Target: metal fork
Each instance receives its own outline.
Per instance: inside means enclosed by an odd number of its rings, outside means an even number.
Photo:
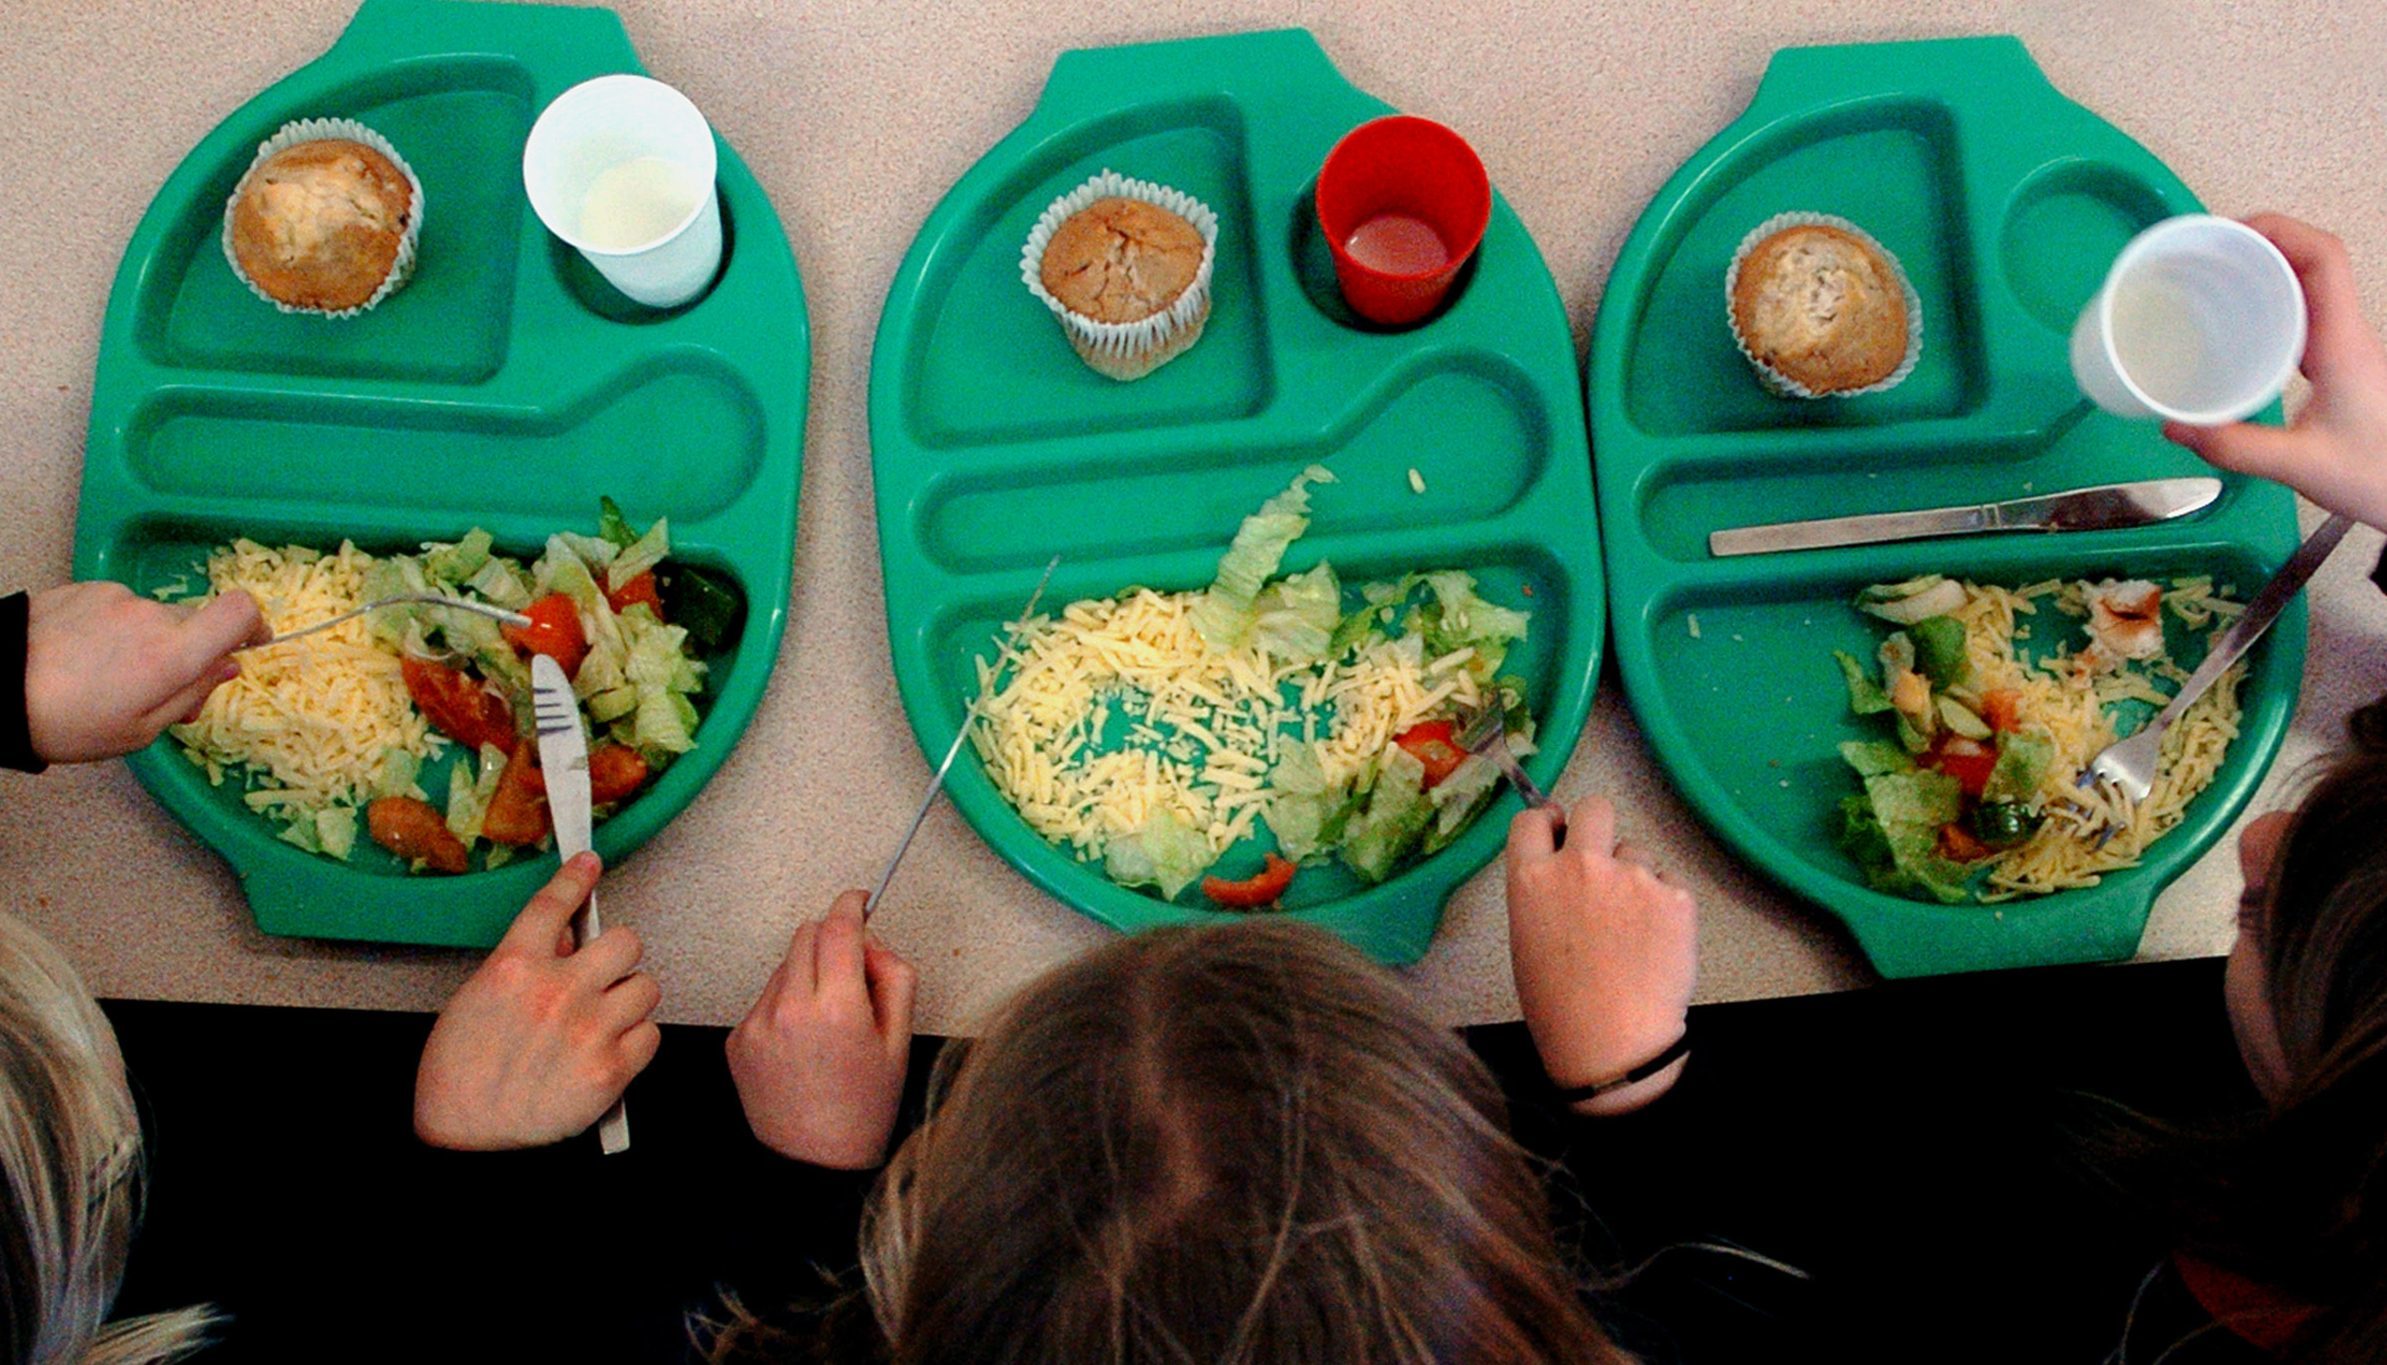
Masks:
[[[2077,781],[2081,788],[2101,783],[2113,785],[2134,803],[2148,798],[2158,768],[2163,737],[2178,717],[2263,636],[2279,614],[2336,547],[2353,523],[2348,516],[2334,515],[2324,522],[2260,591],[2237,621],[2210,642],[2206,656],[2168,704],[2136,733],[2105,748],[2092,759]]]
[[[1564,809],[1546,795],[1523,769],[1515,757],[1507,740],[1504,708],[1494,699],[1463,720],[1454,738],[1454,744],[1471,755],[1486,757],[1495,763],[1529,806],[1550,810],[1557,817],[1559,838],[1563,839],[1565,827]]]
[[[420,604],[452,608],[491,617],[509,625],[524,627],[531,624],[531,619],[523,614],[475,601],[433,593],[406,593],[378,599],[341,614],[297,629],[284,632],[258,644],[243,646],[236,651],[265,648],[331,628],[371,612],[395,605]]]

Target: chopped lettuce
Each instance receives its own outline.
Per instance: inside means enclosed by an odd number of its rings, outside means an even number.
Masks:
[[[463,584],[465,588],[494,604],[512,610],[522,610],[532,601],[530,586],[520,569],[509,560],[493,556]]]
[[[410,556],[388,556],[377,560],[365,569],[360,587],[361,596],[368,601],[432,591],[419,560]],[[407,652],[410,628],[417,618],[420,607],[401,605],[372,612],[366,618],[369,633],[382,644]]]
[[[1314,743],[1287,744],[1270,776],[1271,796],[1264,816],[1283,856],[1300,863],[1324,851],[1327,841],[1322,838],[1327,821],[1343,803],[1345,793],[1328,785]]]
[[[368,799],[407,796],[423,799],[423,794],[417,783],[420,767],[420,760],[411,751],[393,746],[384,749],[379,776],[370,791]]]
[[[450,788],[446,813],[446,824],[450,831],[469,848],[480,838],[488,807],[495,794],[509,757],[504,750],[489,744],[481,748],[478,755],[478,776],[473,776],[471,764],[461,760],[450,770]]]
[[[1309,571],[1288,576],[1264,588],[1254,600],[1251,639],[1272,656],[1288,662],[1304,662],[1328,656],[1340,619],[1341,587],[1331,565],[1322,562]]]
[[[1938,574],[1926,574],[1900,583],[1870,586],[1859,592],[1856,605],[1865,612],[1900,625],[1912,625],[1929,617],[1948,614],[1962,607],[1965,597],[1962,584]]]
[[[1913,643],[1918,670],[1928,677],[1935,688],[1945,688],[1963,683],[1971,672],[1965,649],[1965,632],[1962,624],[1948,615],[1935,615],[1916,622],[1906,631]]]
[[[636,697],[630,712],[634,719],[629,741],[654,765],[693,748],[696,713],[686,696],[702,687],[702,667],[685,657],[685,629],[661,623],[644,604],[634,604],[616,619],[625,651],[621,673]]]
[[[1877,650],[1877,659],[1887,676],[1900,671],[1916,671],[1918,662],[1916,648],[1910,635],[1901,629],[1887,636]]]
[[[1839,809],[1840,822],[1836,832],[1836,840],[1840,848],[1863,868],[1890,866],[1894,860],[1886,835],[1874,814],[1869,799],[1860,793],[1843,796]]]
[[[1378,766],[1376,778],[1363,806],[1351,818],[1342,833],[1340,853],[1347,866],[1367,881],[1380,881],[1389,875],[1401,857],[1417,845],[1434,815],[1434,805],[1423,789],[1423,763],[1398,746],[1388,749]]]
[[[1242,646],[1257,620],[1253,605],[1267,580],[1276,573],[1287,550],[1308,528],[1309,484],[1335,481],[1333,475],[1321,466],[1310,465],[1289,486],[1243,520],[1226,554],[1222,557],[1214,581],[1191,614],[1195,628],[1211,652],[1222,652]]]
[[[1344,615],[1335,630],[1328,647],[1328,656],[1337,658],[1379,632],[1389,614],[1389,608],[1371,603]]]
[[[633,528],[617,503],[609,496],[602,496],[600,500],[599,525],[599,536],[621,549],[626,549],[640,538],[640,533]]]
[[[600,536],[593,536],[561,530],[550,537],[550,545],[560,544],[568,548],[590,569],[610,566],[623,552],[610,541]]]
[[[322,852],[338,860],[347,861],[353,850],[358,830],[357,813],[354,807],[337,806],[317,812],[314,819]]]
[[[1881,686],[1875,682],[1858,660],[1846,652],[1835,650],[1834,655],[1842,670],[1849,695],[1852,713],[1860,716],[1876,714],[1891,710],[1891,702]]]
[[[1475,592],[1475,578],[1464,571],[1450,570],[1425,574],[1421,577],[1434,593],[1435,602],[1425,610],[1424,622],[1427,647],[1437,657],[1468,648],[1474,649],[1484,672],[1497,672],[1509,643],[1526,638],[1530,614],[1487,601]]]
[[[1997,760],[1984,789],[1984,799],[1993,802],[2029,802],[2042,782],[2053,757],[2053,741],[2043,733],[2007,732],[1999,736]]]
[[[1489,602],[1476,592],[1474,576],[1458,569],[1411,574],[1393,582],[1367,584],[1362,592],[1372,610],[1382,614],[1395,610],[1421,586],[1429,590],[1428,599],[1408,613],[1404,630],[1418,637],[1431,657],[1442,657],[1466,648],[1475,651],[1470,666],[1480,677],[1496,673],[1504,661],[1509,644],[1526,638],[1531,614]]]
[[[1976,712],[1952,695],[1941,694],[1937,698],[1938,719],[1955,735],[1975,741],[1986,741],[1992,737],[1992,729]]]
[[[1916,771],[1916,766],[1907,753],[1898,745],[1885,741],[1847,741],[1839,744],[1839,751],[1852,768],[1863,778]]]
[[[1873,783],[1888,780],[1879,777],[1868,780],[1868,795],[1849,795],[1840,802],[1836,842],[1865,871],[1869,886],[1884,893],[1922,897],[1955,904],[1968,898],[1968,869],[1938,854],[1938,825],[1882,819],[1871,791]]]
[[[284,823],[276,837],[311,854],[323,854],[346,862],[352,853],[357,833],[357,812],[353,806],[335,805],[312,812],[296,810],[276,801],[255,799],[267,793],[251,792],[244,798],[250,806]]]
[[[467,584],[491,559],[492,537],[486,531],[476,527],[456,544],[426,544],[422,564],[425,577],[443,590],[453,591]]]
[[[1970,898],[1968,883],[1971,874],[1964,865],[1943,857],[1937,852],[1937,828],[1883,825],[1884,835],[1892,856],[1891,867],[1868,869],[1868,881],[1877,890],[1892,894],[1927,897],[1951,904],[1960,903]]]
[[[1206,839],[1173,811],[1157,810],[1150,814],[1133,838],[1113,838],[1106,849],[1106,874],[1122,885],[1151,885],[1157,887],[1163,899],[1173,899],[1187,886],[1203,875],[1214,858]]]
[[[1932,830],[1959,818],[1962,788],[1956,779],[1935,771],[1918,770],[1877,774],[1865,779],[1865,787],[1876,814],[1886,828],[1912,824],[1925,826]]]
[[[653,569],[670,554],[670,541],[667,520],[659,518],[645,534],[630,545],[623,547],[608,566],[607,579],[609,590],[619,591],[640,574]]]

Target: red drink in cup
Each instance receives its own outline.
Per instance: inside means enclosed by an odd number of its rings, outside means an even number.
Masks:
[[[1332,252],[1342,295],[1354,310],[1371,321],[1395,326],[1417,322],[1439,306],[1456,276],[1477,247],[1488,224],[1491,202],[1489,180],[1479,157],[1460,135],[1437,122],[1412,116],[1392,116],[1361,124],[1331,150],[1319,175],[1315,199],[1319,223]]]

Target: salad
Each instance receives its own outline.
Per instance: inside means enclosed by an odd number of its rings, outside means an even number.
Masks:
[[[972,738],[997,788],[1042,836],[1101,866],[1110,879],[1173,899],[1198,882],[1209,903],[1236,910],[1278,906],[1302,869],[1337,861],[1364,882],[1383,881],[1407,859],[1439,852],[1467,828],[1495,793],[1499,768],[1455,747],[1460,718],[1485,705],[1504,708],[1514,751],[1530,755],[1534,728],[1519,681],[1500,672],[1511,646],[1527,637],[1529,614],[1482,598],[1471,574],[1446,568],[1363,585],[1351,604],[1331,563],[1280,574],[1287,551],[1309,526],[1310,487],[1334,478],[1314,465],[1243,521],[1206,590],[1170,594],[1137,587],[1015,624],[995,661],[980,660],[981,694]],[[1225,863],[1241,863],[1247,875],[1219,875]]]
[[[1857,608],[1895,627],[1881,642],[1872,665],[1835,650],[1853,715],[1887,720],[1889,737],[1843,742],[1838,750],[1863,787],[1838,803],[1836,840],[1878,891],[1941,903],[1988,902],[2094,884],[2103,872],[2134,865],[2147,844],[2179,822],[2188,801],[2209,784],[2236,729],[2236,670],[2189,708],[2167,737],[2155,789],[2139,804],[2078,780],[2094,755],[2116,739],[2131,707],[2158,708],[2171,698],[2157,682],[2186,680],[2166,650],[2162,618],[2167,609],[2187,630],[2207,630],[2241,610],[2201,578],[2174,579],[2170,593],[2151,581],[2046,582],[2012,590],[1928,575],[1862,590]],[[2086,638],[2027,660],[2018,649],[2042,603],[2083,622]]]
[[[489,603],[529,617],[522,627],[437,605],[409,604],[375,610],[354,640],[327,631],[320,646],[291,642],[294,667],[266,678],[270,705],[304,715],[309,691],[354,686],[345,675],[325,676],[325,659],[342,649],[364,658],[367,681],[393,662],[407,704],[420,719],[399,732],[417,738],[359,756],[353,736],[313,734],[310,742],[350,756],[325,780],[303,786],[244,752],[238,696],[175,735],[218,779],[228,760],[251,764],[249,804],[283,822],[285,841],[338,859],[350,856],[360,808],[369,837],[419,871],[464,873],[484,844],[483,867],[500,867],[522,848],[547,846],[551,833],[533,723],[529,658],[546,653],[571,679],[589,730],[591,799],[600,820],[632,801],[672,761],[695,746],[708,654],[733,635],[740,604],[727,587],[698,571],[674,570],[667,522],[638,530],[605,498],[595,536],[559,531],[529,563],[497,553],[489,533],[476,528],[457,541],[425,543],[417,554],[372,557],[345,545],[338,560],[358,570],[349,589],[359,603],[404,593],[435,593]],[[210,579],[219,587],[236,584],[224,560],[262,549],[243,542],[210,559]],[[436,804],[428,764],[452,744],[457,751]],[[264,552],[313,568],[307,551]]]

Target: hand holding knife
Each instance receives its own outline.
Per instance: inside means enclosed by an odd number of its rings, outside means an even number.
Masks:
[[[591,847],[592,815],[587,746],[577,697],[557,661],[544,654],[535,654],[531,661],[534,713],[540,757],[559,859],[568,860]],[[627,1150],[630,1140],[624,1102],[617,1101],[598,1122],[601,1150],[609,1156]],[[595,889],[572,922],[575,947],[585,946],[602,931]]]

